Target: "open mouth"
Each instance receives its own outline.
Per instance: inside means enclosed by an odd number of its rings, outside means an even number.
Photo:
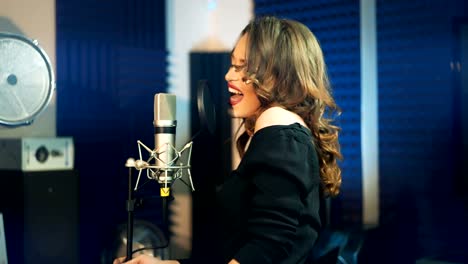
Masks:
[[[233,105],[237,104],[238,103],[243,99],[243,95],[239,90],[229,87],[230,99],[230,104]]]

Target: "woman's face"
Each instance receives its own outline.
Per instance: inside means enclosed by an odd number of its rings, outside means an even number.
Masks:
[[[230,103],[232,107],[232,117],[245,118],[252,116],[260,106],[260,102],[255,92],[253,84],[250,82],[246,83],[245,81],[247,76],[246,69],[247,57],[246,59],[247,36],[243,35],[237,43],[231,55],[231,66],[225,76],[225,78],[228,83],[228,88],[231,95],[230,98]]]

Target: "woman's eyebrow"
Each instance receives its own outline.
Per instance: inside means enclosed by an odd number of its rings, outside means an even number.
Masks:
[[[245,63],[245,59],[239,59],[239,61],[242,65],[243,64]],[[236,58],[232,52],[231,55],[231,60],[235,60]]]

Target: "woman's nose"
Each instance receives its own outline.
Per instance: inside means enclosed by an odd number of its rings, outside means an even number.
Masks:
[[[229,82],[230,81],[234,81],[238,78],[235,75],[235,71],[234,73],[231,66],[226,73],[225,76],[225,80]]]
[[[225,79],[226,81],[230,81],[230,77],[231,73],[230,74],[231,68],[229,68],[225,75]]]

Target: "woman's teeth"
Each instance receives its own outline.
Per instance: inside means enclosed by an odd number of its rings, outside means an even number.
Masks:
[[[243,94],[239,91],[235,89],[231,88],[229,88],[229,92],[233,95],[241,95]]]

